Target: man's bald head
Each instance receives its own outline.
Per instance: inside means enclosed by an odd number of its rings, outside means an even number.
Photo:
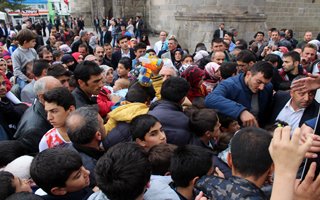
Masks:
[[[40,102],[43,103],[43,94],[48,91],[52,90],[53,88],[62,87],[62,85],[59,80],[55,78],[52,76],[46,76],[37,80],[34,85],[34,91]]]

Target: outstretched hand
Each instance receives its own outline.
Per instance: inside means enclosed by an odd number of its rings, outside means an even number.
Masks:
[[[299,91],[303,93],[318,89],[319,87],[320,89],[320,75],[318,74],[315,75],[308,73],[308,77],[297,80],[292,83],[291,88],[294,91]]]

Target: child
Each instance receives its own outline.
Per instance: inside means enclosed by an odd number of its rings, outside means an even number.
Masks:
[[[179,200],[178,195],[173,191],[169,185],[172,181],[169,170],[172,156],[174,151],[177,147],[177,146],[170,144],[160,144],[152,147],[149,151],[148,158],[151,164],[151,168],[152,174],[150,180],[150,186],[147,191],[144,195],[144,200],[160,200],[164,199]]]
[[[151,171],[151,167],[149,162],[147,153],[138,145],[134,143],[120,143],[110,148],[104,156],[100,158],[97,163],[95,171],[96,175],[96,179],[97,185],[102,192],[111,200],[118,199],[118,200],[123,199],[123,200],[128,199],[143,200],[143,195],[149,185]],[[92,196],[88,199],[104,199],[102,198],[93,198]]]
[[[4,200],[5,199],[11,195],[15,193],[26,191],[24,192],[32,192],[30,185],[27,180],[22,180],[11,173],[6,171],[0,171],[0,186],[1,184],[0,191],[0,200]]]
[[[56,146],[65,144],[70,142],[65,125],[65,121],[69,114],[71,112],[75,110],[75,101],[73,95],[69,92],[67,88],[61,87],[52,89],[44,94],[44,103],[45,109],[47,113],[47,118],[48,120],[54,128],[48,131],[42,138],[39,144],[39,150],[40,152],[48,148],[52,148]]]
[[[21,90],[27,83],[33,81],[21,72],[22,68],[22,67],[26,65],[29,62],[33,60],[38,58],[38,56],[34,48],[35,44],[36,46],[36,41],[37,35],[28,29],[23,29],[17,34],[17,39],[19,42],[20,47],[15,50],[12,55],[12,60],[14,72],[14,74],[17,78],[17,82]]]
[[[194,133],[190,142],[190,144],[196,145],[199,146],[206,148],[210,150],[213,150],[220,133],[220,126],[219,119],[216,112],[214,110],[204,108],[206,109],[195,109],[190,115],[189,113],[190,123],[190,127],[193,133]]]
[[[120,78],[116,80],[114,85],[113,88],[113,94],[119,96],[124,100],[126,95],[127,94],[130,83],[131,82],[127,79],[123,78]]]
[[[131,62],[130,58],[124,57],[122,58],[121,58],[118,64],[117,71],[117,75],[118,73],[119,78],[129,79],[128,76],[128,75],[132,68],[132,60]]]
[[[54,148],[50,149],[47,149],[39,153],[34,159],[31,164],[30,173],[33,180],[47,195],[43,195],[43,199],[78,199],[76,200],[87,199],[93,192],[86,186],[89,186],[90,182],[89,176],[90,172],[84,168],[80,155],[76,152],[70,149],[64,148]]]
[[[10,46],[8,50],[11,56],[13,55],[13,53],[18,47],[19,42],[16,37],[12,37],[11,41],[12,41]]]
[[[240,128],[240,126],[237,120],[236,120],[231,117],[221,114],[219,114],[219,118],[221,125],[220,129],[222,133],[223,132],[226,132],[233,133],[233,134],[239,130]]]
[[[166,143],[166,136],[162,128],[162,126],[158,119],[151,115],[147,114],[143,114],[136,117],[131,121],[130,129],[132,136],[133,141],[136,141],[138,144],[146,149],[149,149],[154,146],[160,144]]]

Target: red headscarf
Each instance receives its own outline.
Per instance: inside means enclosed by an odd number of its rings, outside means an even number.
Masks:
[[[9,80],[3,72],[0,72],[1,75],[6,83],[6,86],[7,92],[10,91],[12,86],[10,81]]]
[[[192,102],[195,97],[204,97],[208,94],[207,93],[205,86],[202,84],[205,74],[204,70],[200,69],[198,66],[194,65],[193,65],[189,67],[180,75],[188,81],[190,85],[190,88],[187,95],[188,99]]]

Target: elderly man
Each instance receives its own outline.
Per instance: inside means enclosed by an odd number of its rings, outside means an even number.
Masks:
[[[62,86],[59,80],[51,76],[45,76],[36,81],[34,86],[34,90],[36,94],[36,99],[34,103],[31,107],[26,110],[19,123],[14,138],[20,140],[25,147],[28,153],[38,153],[38,145],[42,137],[46,132],[52,128],[52,126],[47,119],[47,115],[44,109],[44,101],[43,96],[45,92],[57,87],[62,87]]]
[[[79,40],[75,42],[72,46],[72,52],[75,53],[73,52],[78,52],[79,45],[82,44],[86,44],[88,46],[89,50],[89,54],[93,54],[93,50],[90,46],[88,42],[89,42],[90,36],[89,32],[85,30],[81,30],[79,34],[80,38]]]

